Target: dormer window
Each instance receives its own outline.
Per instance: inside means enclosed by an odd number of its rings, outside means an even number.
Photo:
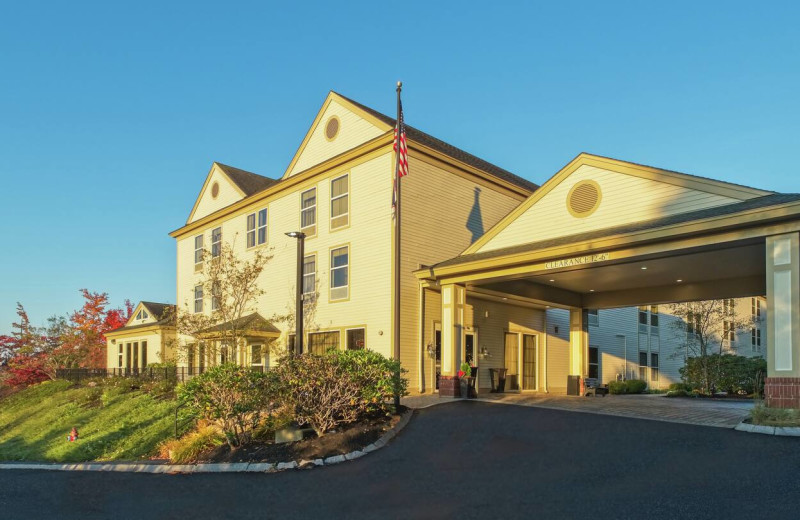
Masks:
[[[149,315],[146,310],[142,309],[137,314],[135,318],[137,320],[143,320],[148,319]]]

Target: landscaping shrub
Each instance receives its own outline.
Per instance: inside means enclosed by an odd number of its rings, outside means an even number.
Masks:
[[[200,455],[209,450],[222,445],[225,441],[225,437],[217,426],[208,424],[200,424],[197,429],[185,435],[179,439],[170,440],[162,444],[160,448],[160,455],[165,458],[169,458],[172,463],[181,464],[191,463],[196,461]]]
[[[692,386],[686,383],[673,383],[669,385],[668,390],[671,391],[682,391],[688,393],[692,391],[693,390]]]
[[[687,359],[685,366],[680,369],[681,376],[686,383],[694,388],[705,389],[709,394],[718,391],[726,391],[729,395],[763,393],[763,376],[766,372],[766,361],[762,358],[751,358],[728,354],[715,354],[704,357],[694,357]]]
[[[627,386],[625,381],[612,381],[608,383],[609,393],[617,395],[624,394],[627,392]]]
[[[359,386],[361,397],[360,405],[365,413],[389,413],[394,411],[392,399],[396,394],[402,396],[408,395],[408,380],[401,376],[408,371],[401,368],[399,361],[388,359],[375,351],[363,350],[332,351],[325,355],[331,356],[340,373],[347,376]]]
[[[336,355],[328,354],[320,356],[309,354],[295,357],[287,357],[271,372],[277,380],[280,390],[280,400],[292,410],[298,423],[309,424],[320,437],[338,425],[356,421],[362,412],[362,389],[354,378],[345,372]]]
[[[647,387],[647,383],[642,380],[633,379],[625,381],[626,385],[626,393],[631,394],[639,394],[645,391]]]
[[[800,410],[792,409],[768,408],[763,403],[759,403],[751,410],[750,415],[752,423],[758,425],[772,426],[795,427],[800,426]]]
[[[232,363],[228,363],[213,367],[178,387],[178,398],[197,416],[216,423],[220,426],[230,446],[235,447],[250,439],[253,431],[259,424],[263,416],[271,411],[276,395],[276,389],[272,381],[276,379],[264,373],[251,370]]]
[[[623,394],[637,394],[641,393],[646,389],[647,385],[645,381],[632,379],[631,380],[621,381],[611,381],[609,384],[609,393],[618,395]]]

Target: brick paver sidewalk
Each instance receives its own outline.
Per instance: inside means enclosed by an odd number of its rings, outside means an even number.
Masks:
[[[577,397],[558,395],[524,394],[511,393],[499,394],[482,393],[480,399],[487,402],[546,408],[589,413],[717,427],[732,428],[748,415],[753,403],[748,401],[680,398],[669,398],[656,394],[630,395],[611,395],[604,397]],[[404,398],[403,404],[412,408],[422,408],[442,402],[451,402],[447,399],[440,399],[437,395],[426,394]]]

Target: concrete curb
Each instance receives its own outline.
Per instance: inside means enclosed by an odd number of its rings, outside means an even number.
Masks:
[[[312,469],[317,467],[328,466],[358,459],[385,446],[392,439],[408,424],[413,413],[414,409],[408,409],[395,426],[386,432],[375,442],[361,449],[342,455],[332,456],[325,459],[303,460],[274,463],[210,463],[188,464],[124,463],[98,463],[94,462],[62,464],[46,463],[0,463],[0,470],[37,470],[60,471],[105,471],[147,473],[156,474],[186,474],[242,472],[255,473],[273,473],[293,469]]]
[[[743,421],[733,429],[748,433],[754,433],[779,436],[800,437],[800,427],[781,427],[757,425],[747,423]]]

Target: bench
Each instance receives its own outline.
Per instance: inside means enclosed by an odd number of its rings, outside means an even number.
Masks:
[[[585,390],[584,391],[584,396],[588,396],[590,395],[595,396],[599,395],[603,397],[609,393],[608,385],[600,385],[597,378],[585,378],[584,381]]]

